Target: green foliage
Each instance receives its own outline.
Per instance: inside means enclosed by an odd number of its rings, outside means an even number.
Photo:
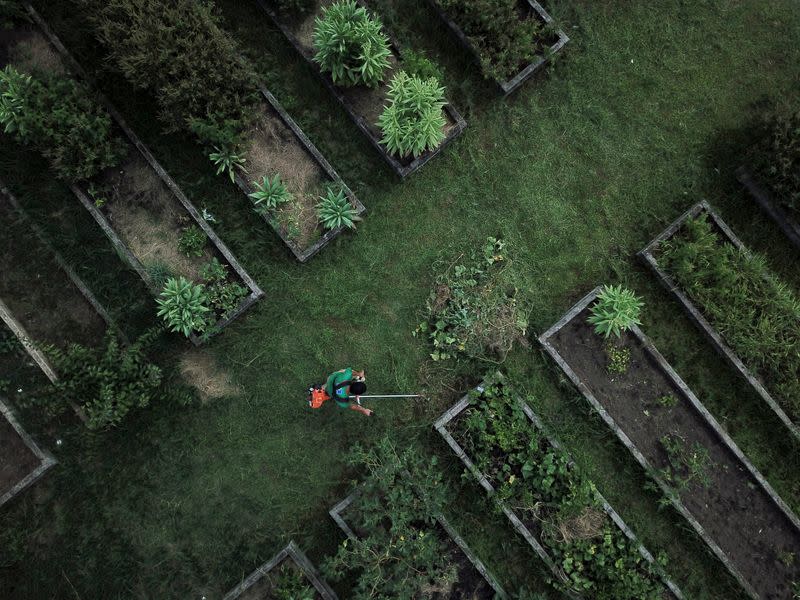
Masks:
[[[664,436],[659,440],[667,456],[668,464],[660,473],[664,480],[675,487],[677,491],[685,490],[693,482],[703,487],[708,487],[711,483],[709,474],[712,464],[708,450],[697,442],[689,446],[685,440],[677,434],[671,433]]]
[[[309,583],[302,571],[288,563],[283,563],[279,569],[277,574],[274,578],[274,584],[272,588],[269,592],[269,598],[276,600],[314,600],[317,596],[315,590]]]
[[[355,0],[340,0],[323,9],[322,18],[316,18],[313,39],[316,52],[314,59],[324,72],[330,72],[333,81],[338,85],[350,86],[359,84],[374,87],[383,79],[384,73],[389,66],[389,58],[391,54],[388,37],[383,33],[380,20],[369,15],[364,7],[358,5]]]
[[[679,234],[663,244],[659,261],[749,369],[760,377],[793,420],[800,420],[800,298],[771,273],[762,257],[737,250],[733,245],[723,241],[704,216],[687,221]]]
[[[462,254],[454,261],[438,262],[435,268],[445,270],[437,275],[433,289],[426,303],[426,320],[415,330],[414,335],[426,334],[434,346],[431,358],[441,360],[462,356],[486,359],[493,357],[503,361],[517,339],[525,343],[527,319],[516,300],[516,287],[509,291],[506,267],[511,263],[504,255],[505,241],[489,237],[480,252],[473,252],[465,259]]]
[[[658,398],[657,401],[659,405],[665,408],[674,408],[678,403],[678,398],[672,394],[668,394]]]
[[[402,59],[403,68],[409,75],[424,80],[435,79],[440,82],[445,78],[440,66],[427,57],[423,51],[418,51],[411,49],[403,51],[403,61]]]
[[[261,182],[253,182],[256,191],[248,194],[254,204],[256,212],[260,214],[267,214],[272,211],[280,205],[291,201],[293,198],[292,194],[286,189],[285,185],[281,180],[279,174],[275,174],[271,180],[264,175]]]
[[[246,161],[245,157],[239,154],[238,150],[231,146],[218,147],[214,145],[214,151],[208,154],[209,158],[217,168],[216,175],[227,173],[232,183],[235,183],[235,176],[237,170],[245,171],[244,165]]]
[[[346,227],[350,229],[355,229],[355,223],[362,219],[357,213],[356,207],[352,205],[344,190],[340,188],[329,187],[326,192],[325,196],[321,197],[321,202],[316,205],[318,217],[323,227],[327,229],[335,229],[341,227]]]
[[[360,495],[345,513],[347,521],[356,517],[355,527],[359,539],[348,539],[340,545],[335,555],[326,559],[321,568],[329,579],[341,580],[354,570],[358,572],[356,583],[350,597],[356,600],[383,598],[410,600],[426,597],[426,589],[446,589],[456,581],[456,569],[449,557],[448,547],[435,527],[435,516],[440,513],[451,495],[433,458],[426,460],[418,451],[411,449],[399,451],[391,439],[385,437],[369,449],[356,444],[347,458],[350,465],[368,469]]]
[[[162,288],[164,287],[169,279],[174,277],[174,271],[168,264],[160,261],[146,265],[145,268],[150,279],[155,287]]]
[[[377,124],[381,129],[383,136],[381,141],[391,153],[404,157],[411,155],[417,157],[427,150],[435,149],[445,137],[443,129],[446,123],[442,110],[446,103],[444,97],[445,90],[435,78],[423,80],[416,76],[409,76],[405,71],[400,71],[393,78],[387,95],[389,102],[380,116]]]
[[[178,241],[178,247],[179,251],[188,257],[199,257],[203,256],[205,247],[208,242],[208,236],[198,225],[191,225],[183,230]]]
[[[590,309],[591,315],[587,321],[594,325],[596,333],[603,335],[607,338],[612,335],[618,337],[632,326],[641,324],[639,318],[643,303],[632,291],[619,286],[605,286],[600,293],[596,301]]]
[[[631,352],[629,348],[619,347],[612,343],[607,343],[604,348],[608,361],[606,368],[610,374],[622,374],[626,373],[629,367]]]
[[[170,130],[191,129],[207,144],[221,146],[221,138],[231,142],[232,133],[237,137],[249,127],[258,102],[257,80],[251,65],[242,58],[240,50],[232,39],[220,26],[220,20],[209,0],[76,0],[89,12],[96,36],[108,51],[110,62],[136,87],[153,93],[158,101],[161,117]]]
[[[464,416],[457,420],[454,433],[473,461],[495,486],[497,498],[512,508],[529,527],[539,531],[539,538],[567,578],[552,580],[553,585],[562,591],[573,591],[596,600],[617,600],[624,598],[659,600],[663,597],[657,570],[638,553],[637,548],[604,513],[594,485],[577,468],[566,453],[552,445],[532,424],[523,410],[514,391],[499,378],[489,377],[482,391],[470,393],[470,405]]]
[[[161,368],[148,362],[145,354],[160,333],[160,329],[151,329],[128,347],[121,346],[114,333],[109,332],[102,346],[98,348],[88,348],[74,343],[64,350],[49,346],[46,351],[59,378],[53,385],[49,400],[56,403],[53,412],[62,410],[70,401],[80,407],[87,418],[87,426],[93,430],[118,425],[132,409],[144,407],[157,397],[162,378]]]
[[[104,169],[117,164],[126,151],[123,142],[113,134],[111,118],[102,106],[93,99],[90,89],[71,78],[53,75],[30,76],[20,73],[9,64],[0,74],[0,121],[6,133],[11,133],[21,142],[34,148],[47,158],[58,176],[70,182],[89,179]]]
[[[519,4],[518,0],[436,0],[452,20],[457,23],[478,53],[483,71],[486,76],[500,81],[504,81],[512,78],[544,51],[544,33],[538,18],[520,19]]]
[[[183,333],[188,338],[193,332],[203,333],[208,326],[209,300],[204,286],[194,284],[183,277],[169,279],[163,289],[157,302],[160,307],[157,314],[163,319],[171,331]]]
[[[249,293],[249,289],[235,281],[229,281],[228,269],[227,265],[220,263],[218,259],[215,257],[201,269],[200,277],[204,284],[208,304],[215,314],[221,318],[225,318],[238,308],[242,301]]]
[[[790,113],[778,113],[772,116],[768,124],[769,132],[765,140],[755,148],[759,154],[754,159],[759,177],[769,186],[770,191],[780,203],[796,211],[800,211],[800,111]]]

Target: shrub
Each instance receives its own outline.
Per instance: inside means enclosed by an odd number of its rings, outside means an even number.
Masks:
[[[439,86],[439,82],[435,79],[424,80],[401,71],[397,73],[390,84],[388,95],[389,104],[385,108],[379,119],[378,123],[383,135],[381,142],[386,146],[389,152],[405,157],[411,155],[417,157],[425,151],[436,148],[444,138],[443,128],[446,124],[442,109],[446,104],[444,97],[444,88]]]
[[[503,254],[505,246],[504,241],[488,237],[481,252],[472,252],[465,260],[462,255],[455,260],[439,261],[435,268],[446,267],[436,278],[434,287],[426,303],[426,318],[413,334],[426,334],[434,346],[430,356],[436,361],[463,356],[474,358],[495,357],[502,361],[517,340],[525,343],[527,320],[516,300],[516,288],[509,289],[510,283],[506,268],[509,262]]]
[[[108,50],[111,63],[136,87],[153,93],[159,105],[161,119],[173,130],[189,128],[210,146],[234,146],[237,139],[247,128],[256,112],[258,100],[256,78],[252,66],[243,59],[237,46],[221,27],[212,2],[205,0],[77,0],[88,12],[97,37]]]
[[[145,353],[161,332],[158,328],[147,332],[128,348],[121,346],[115,335],[109,331],[103,345],[98,348],[88,348],[74,343],[63,351],[53,347],[46,349],[59,378],[53,385],[52,394],[62,408],[67,400],[81,407],[88,420],[86,425],[93,430],[118,425],[133,408],[146,406],[156,397],[163,377],[160,368],[148,362]]]
[[[800,419],[800,298],[770,272],[763,257],[748,254],[723,241],[704,216],[687,221],[679,234],[663,244],[659,261],[749,369],[774,391],[776,399],[793,420]]]
[[[293,196],[286,188],[284,184],[281,180],[278,173],[270,180],[267,176],[263,177],[261,183],[252,182],[257,191],[247,194],[253,202],[256,211],[260,214],[266,214],[273,210],[278,206],[292,200]]]
[[[6,133],[10,133],[21,142],[34,148],[48,160],[59,177],[71,182],[89,179],[108,167],[118,164],[125,151],[124,143],[113,134],[111,118],[103,107],[95,101],[89,89],[73,79],[62,76],[39,75],[35,76],[21,74],[9,64],[0,74],[0,120]]]
[[[541,25],[537,18],[520,19],[518,0],[437,0],[441,7],[460,27],[478,53],[483,71],[486,76],[502,81],[512,78],[526,65],[534,60],[543,49],[543,33]]]
[[[188,257],[194,256],[199,258],[203,255],[205,247],[208,241],[208,237],[204,231],[196,225],[192,225],[182,231],[178,244],[179,251]]]
[[[792,113],[774,115],[769,122],[769,133],[765,141],[757,147],[759,154],[755,159],[759,176],[763,179],[780,203],[796,211],[800,211],[800,111]]]
[[[328,187],[326,194],[316,206],[319,220],[325,229],[335,229],[340,227],[355,228],[355,222],[360,221],[361,217],[357,214],[357,210],[352,204],[343,189],[336,189]]]
[[[383,78],[384,73],[389,66],[389,58],[391,54],[388,37],[382,32],[382,25],[379,19],[370,17],[365,8],[358,5],[355,0],[340,0],[323,9],[322,17],[316,19],[313,41],[316,52],[314,59],[325,73],[330,71],[334,84],[348,86],[362,84],[372,87],[376,86]]]
[[[205,286],[205,292],[208,300],[208,304],[213,311],[223,319],[240,306],[241,300],[249,294],[249,289],[237,282],[228,281],[228,268],[215,257],[201,269],[200,276]]]
[[[587,321],[595,326],[595,332],[608,338],[611,334],[618,337],[632,326],[641,324],[639,317],[643,305],[640,299],[630,290],[624,288],[620,286],[605,286],[590,310],[591,315]]]
[[[187,338],[194,332],[203,333],[209,324],[207,315],[210,311],[207,294],[204,286],[194,284],[183,277],[169,279],[163,289],[157,302],[160,307],[157,314],[165,321],[171,331],[183,333]]]

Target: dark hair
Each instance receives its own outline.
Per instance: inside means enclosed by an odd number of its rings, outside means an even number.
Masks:
[[[361,395],[365,393],[367,388],[364,382],[357,381],[350,384],[349,389],[349,394],[354,395]]]

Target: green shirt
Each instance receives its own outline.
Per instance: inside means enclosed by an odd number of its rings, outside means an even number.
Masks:
[[[352,379],[353,373],[352,368],[347,368],[342,372],[337,372],[333,373],[328,377],[324,387],[327,394],[338,402],[347,402],[348,391],[347,386],[337,389],[335,396],[333,390],[334,386],[341,383]]]

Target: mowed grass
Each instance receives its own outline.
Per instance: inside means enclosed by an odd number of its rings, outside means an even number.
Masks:
[[[57,452],[61,464],[44,485],[0,514],[0,598],[217,598],[293,538],[318,562],[342,539],[326,512],[358,477],[342,460],[347,447],[389,433],[438,457],[460,490],[450,516],[508,588],[548,589],[540,562],[491,509],[477,486],[460,480],[461,467],[431,429],[432,420],[494,364],[431,365],[425,341],[412,336],[431,284],[434,260],[468,251],[493,234],[509,241],[517,283],[530,307],[530,348],[516,348],[503,368],[530,393],[537,409],[651,551],[667,553],[670,573],[690,598],[738,598],[736,586],[675,511],[660,509],[640,467],[539,349],[534,339],[588,290],[602,282],[623,282],[645,297],[644,329],[791,507],[800,508],[797,452],[759,399],[725,365],[633,255],[667,224],[697,200],[708,199],[752,248],[767,253],[771,267],[800,290],[797,255],[734,182],[733,173],[749,140],[748,132],[769,104],[796,97],[800,80],[800,15],[795,1],[550,2],[548,7],[573,39],[555,66],[507,100],[499,99],[422,1],[378,0],[373,3],[403,42],[422,48],[444,65],[450,98],[469,120],[468,130],[447,151],[403,183],[396,180],[341,109],[252,1],[218,0],[227,25],[277,96],[370,210],[357,233],[340,237],[307,265],[300,266],[224,178],[214,178],[204,152],[184,136],[162,133],[153,102],[108,72],[84,25],[85,17],[69,2],[35,4],[194,202],[218,216],[217,231],[267,293],[263,300],[208,347],[245,393],[191,408],[159,402],[111,433],[89,437],[79,432],[39,429],[51,449],[56,435],[66,440]],[[132,335],[152,322],[153,305],[140,281],[118,261],[96,225],[61,184],[50,181],[45,163],[4,139],[1,173]],[[374,401],[378,417],[371,420],[330,407],[312,414],[304,404],[305,387],[344,365],[367,368],[371,391],[432,393],[428,402]],[[158,354],[169,369],[185,346],[177,338]]]

